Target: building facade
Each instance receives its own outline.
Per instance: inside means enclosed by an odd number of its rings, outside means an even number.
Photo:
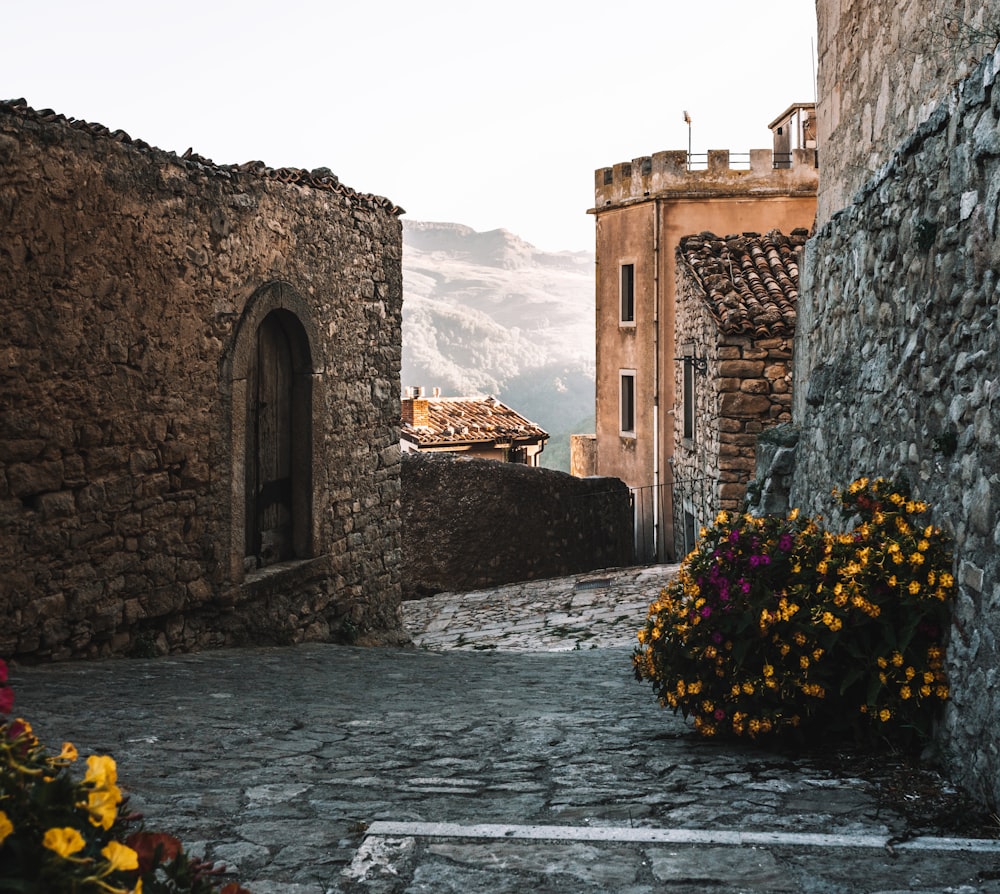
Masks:
[[[710,232],[682,238],[677,253],[675,356],[682,359],[675,366],[674,446],[673,463],[674,554],[680,556],[694,548],[700,526],[710,525],[719,511],[740,511],[755,469],[758,437],[773,427],[791,421],[793,341],[797,313],[799,253],[809,233],[802,228],[787,235],[775,230],[763,235],[747,234],[721,239]]]
[[[484,398],[441,397],[436,391],[431,397],[423,395],[422,389],[415,389],[402,400],[401,448],[403,452],[448,453],[467,459],[474,458],[516,463],[536,467],[548,437],[547,432],[492,396]]]
[[[830,490],[863,475],[907,481],[914,497],[933,507],[928,520],[953,536],[957,595],[947,661],[951,695],[939,736],[940,753],[954,778],[994,807],[1000,798],[1000,578],[1000,462],[996,421],[1000,412],[1000,330],[997,323],[997,272],[1000,268],[1000,144],[997,137],[997,76],[1000,71],[1000,2],[916,0],[861,2],[819,0],[819,143],[824,163],[818,228],[804,255],[796,339],[794,420],[800,431],[790,501],[806,511],[830,515]]]
[[[814,219],[818,176],[814,148],[797,148],[777,159],[772,149],[752,150],[746,164],[722,150],[709,152],[706,167],[692,170],[686,151],[667,151],[595,171],[596,274],[596,446],[591,474],[618,477],[632,487],[636,503],[637,559],[673,558],[673,510],[670,490],[673,480],[677,367],[684,360],[676,354],[676,250],[683,236],[706,231],[721,234],[811,228]]]
[[[0,297],[4,318],[0,341],[0,654],[38,660],[171,651],[239,643],[343,638],[399,639],[399,380],[402,294],[400,210],[386,199],[349,190],[328,171],[271,170],[261,163],[224,167],[194,155],[179,157],[98,125],[34,111],[21,101],[0,104]]]

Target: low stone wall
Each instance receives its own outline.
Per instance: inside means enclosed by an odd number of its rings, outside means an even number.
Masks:
[[[560,576],[601,568],[632,564],[632,519],[628,487],[616,478],[576,478],[559,471],[485,460],[463,460],[445,455],[404,454],[402,462],[402,598],[416,598],[444,591],[465,591],[517,581]]]
[[[849,207],[835,216],[808,244],[802,280],[796,347],[794,419],[801,433],[791,501],[806,511],[831,514],[830,489],[863,475],[907,478],[915,496],[933,506],[932,521],[953,535],[958,596],[948,658],[952,694],[940,740],[956,778],[993,804],[1000,802],[1000,504],[1000,309],[997,272],[1000,268],[1000,168],[998,55],[991,55],[905,140]]]

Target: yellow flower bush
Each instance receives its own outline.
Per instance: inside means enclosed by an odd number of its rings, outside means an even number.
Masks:
[[[127,815],[123,807],[125,799],[118,784],[116,763],[110,756],[90,755],[83,779],[74,779],[70,767],[79,759],[76,747],[66,742],[57,756],[49,754],[25,719],[3,719],[13,706],[13,695],[7,681],[7,665],[0,659],[0,890],[33,894],[249,894],[233,882],[218,888],[211,882],[212,867],[186,855],[177,839],[162,833],[149,832],[137,825],[138,815]]]
[[[948,696],[941,641],[949,623],[954,584],[945,534],[917,518],[929,509],[892,482],[862,478],[836,497],[856,520],[852,531],[834,534],[794,511],[786,518],[719,515],[649,611],[632,660],[637,679],[649,681],[662,705],[691,718],[702,735],[765,736],[786,733],[890,738],[921,741],[929,735],[936,711]]]

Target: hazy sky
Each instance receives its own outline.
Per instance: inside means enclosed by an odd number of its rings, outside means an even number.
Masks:
[[[545,249],[593,249],[593,171],[600,167],[666,149],[687,149],[686,109],[692,117],[693,150],[727,148],[738,151],[771,146],[767,124],[793,102],[814,101],[814,0],[771,0],[763,4],[718,0],[634,0],[621,4],[583,0],[370,0],[363,2],[292,0],[181,0],[157,5],[135,0],[25,0],[4,3],[0,99],[25,98],[31,106],[106,125],[178,154],[189,148],[223,165],[259,158],[272,167],[331,168],[348,187],[390,197],[411,219],[460,222],[481,230],[504,227]]]

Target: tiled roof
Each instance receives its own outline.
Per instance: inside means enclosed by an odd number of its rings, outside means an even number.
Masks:
[[[325,167],[309,171],[293,168],[270,168],[261,161],[251,161],[236,165],[219,165],[189,149],[181,155],[157,149],[144,141],[132,138],[123,130],[112,131],[107,127],[58,114],[49,109],[37,111],[27,105],[24,99],[0,100],[0,111],[45,123],[60,123],[71,128],[88,133],[93,136],[131,145],[140,150],[164,152],[183,166],[195,167],[212,175],[232,179],[247,176],[298,184],[316,189],[334,192],[347,198],[357,205],[382,208],[397,216],[406,212],[384,197],[360,193],[340,183],[339,178]]]
[[[775,229],[762,236],[756,233],[720,237],[708,232],[681,238],[678,253],[702,287],[706,301],[722,332],[729,334],[745,334],[764,338],[794,334],[798,293],[798,249],[805,244],[808,234],[806,229],[795,229],[789,236]]]
[[[414,402],[425,402],[427,406],[427,426],[403,423],[401,436],[421,447],[500,442],[536,442],[549,437],[547,432],[493,397],[483,399],[466,398],[429,397],[414,399]]]

